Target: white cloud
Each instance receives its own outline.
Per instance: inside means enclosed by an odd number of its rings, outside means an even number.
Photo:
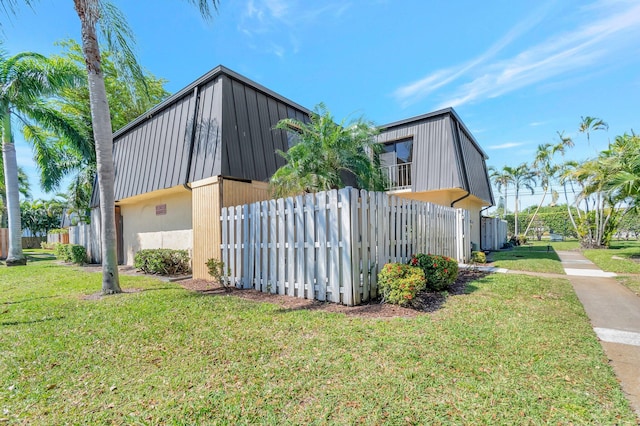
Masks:
[[[438,70],[415,82],[399,88],[394,92],[394,96],[405,106],[406,106],[425,97],[432,92],[462,77],[482,64],[495,56],[519,37],[537,25],[548,13],[552,2],[546,2],[538,9],[524,20],[513,27],[500,39],[479,56],[461,65]]]
[[[301,30],[320,21],[327,15],[337,19],[341,17],[351,7],[351,3],[337,2],[331,2],[318,7],[314,3],[304,2],[297,0],[248,0],[237,30],[259,44],[252,46],[274,54],[280,57],[285,56],[288,52],[297,53],[301,48],[302,43],[299,36]],[[289,45],[278,44],[277,46],[269,40],[269,35],[273,35],[279,40],[289,40]]]
[[[494,145],[488,146],[488,149],[495,150],[508,149],[524,145],[526,143],[522,142],[509,142],[504,144]]]
[[[497,97],[509,92],[601,63],[605,58],[621,52],[627,55],[629,46],[635,46],[635,42],[640,36],[640,5],[636,2],[614,1],[619,7],[602,10],[599,16],[591,14],[587,23],[573,30],[553,35],[542,42],[523,50],[513,57],[488,63],[488,60],[495,56],[506,46],[534,25],[544,13],[540,13],[534,18],[529,18],[515,27],[503,38],[478,57],[461,66],[438,70],[415,82],[397,89],[394,94],[397,100],[404,105],[423,99],[427,94],[441,89],[464,76],[471,75],[471,79],[452,89],[449,94],[444,94],[447,100],[439,105],[438,108],[450,106],[454,107],[470,102]],[[609,15],[602,16],[608,11]]]

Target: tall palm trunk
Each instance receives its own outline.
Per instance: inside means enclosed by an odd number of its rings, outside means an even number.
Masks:
[[[524,236],[526,237],[542,205],[543,204],[549,189],[547,186],[544,191],[543,196],[534,213],[525,231],[524,232]]]
[[[6,205],[8,217],[9,239],[9,246],[8,255],[6,261],[6,266],[22,265],[26,265],[26,258],[23,253],[22,248],[22,239],[21,218],[20,214],[18,172],[15,147],[13,143],[11,128],[11,118],[9,106],[4,105],[2,115],[3,119],[2,128],[2,153],[4,161],[4,171],[6,194]]]
[[[103,273],[102,290],[104,294],[120,293],[117,259],[117,241],[116,234],[114,188],[113,144],[111,122],[103,75],[101,67],[101,60],[96,31],[96,27],[99,11],[97,0],[74,0],[76,10],[81,22],[82,45],[87,67],[91,109],[96,155],[97,173],[100,199],[102,268]]]
[[[517,238],[518,236],[518,211],[519,205],[518,207],[519,195],[519,190],[520,189],[516,188],[515,197],[515,209],[514,234]]]

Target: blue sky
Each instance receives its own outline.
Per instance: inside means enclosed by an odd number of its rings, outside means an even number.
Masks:
[[[579,161],[593,156],[611,139],[638,126],[640,86],[640,2],[634,0],[558,1],[464,1],[442,2],[371,0],[349,1],[247,0],[223,1],[212,23],[201,20],[196,9],[179,0],[116,1],[136,33],[138,57],[142,65],[154,74],[168,80],[167,89],[174,93],[220,63],[308,108],[323,101],[338,119],[362,116],[380,125],[452,105],[490,158],[487,164],[499,167],[531,161],[538,145],[556,140],[556,131],[564,131],[575,139],[577,145],[568,156]],[[27,50],[48,54],[60,51],[53,42],[66,38],[79,38],[79,25],[71,1],[40,0],[33,11],[25,7],[13,18],[2,17],[5,49],[11,54]],[[588,146],[584,135],[576,133],[581,116],[596,116],[608,122],[610,131],[594,133]],[[38,185],[28,146],[18,141],[19,161],[29,172],[33,187]],[[47,197],[34,188],[34,197]],[[526,205],[536,201],[534,196],[523,201]]]

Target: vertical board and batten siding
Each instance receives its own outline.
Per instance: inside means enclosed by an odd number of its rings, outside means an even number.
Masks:
[[[188,178],[184,181],[193,182],[221,174],[222,130],[222,119],[223,115],[222,100],[224,89],[223,76],[200,87],[199,92],[197,118],[193,143],[193,150],[191,154],[191,164]],[[187,154],[189,154],[187,143]]]
[[[472,194],[483,200],[492,201],[492,194],[484,157],[474,146],[470,138],[462,128],[459,123],[455,123],[459,137],[464,162],[468,178],[469,190]]]
[[[417,192],[456,188],[462,188],[471,192],[471,194],[484,201],[493,204],[493,198],[486,168],[485,156],[451,108],[383,126],[377,138],[378,143],[386,143],[400,140],[410,137],[413,141],[412,161],[414,165],[411,170],[411,192]]]
[[[158,190],[166,189],[215,176],[226,176],[244,180],[265,181],[285,162],[276,150],[286,151],[289,147],[287,132],[272,129],[282,118],[295,118],[301,121],[308,121],[308,110],[220,65],[210,72],[129,124],[114,134],[115,199],[120,200]],[[92,208],[99,205],[99,191],[94,187],[91,203]]]
[[[192,215],[193,237],[192,270],[194,278],[208,278],[208,269],[205,263],[210,258],[219,258],[220,254],[219,245],[221,241],[221,228],[212,223],[211,219],[220,213],[221,201],[220,181],[215,177],[198,182],[192,184]]]
[[[236,286],[303,298],[334,302],[349,305],[359,304],[377,296],[377,274],[386,262],[407,262],[413,254],[421,252],[438,254],[464,260],[469,258],[469,216],[467,211],[391,196],[383,193],[344,189],[223,208],[220,218],[222,239],[221,250],[228,281]]]
[[[413,138],[413,150],[412,157],[414,166],[411,170],[411,188],[413,192],[436,190],[446,188],[454,188],[463,187],[463,176],[455,149],[450,123],[450,117],[446,115],[441,115],[383,130],[378,137],[378,142],[391,142],[409,137]]]
[[[304,122],[308,120],[306,113],[249,85],[230,77],[223,76],[223,94],[222,98],[224,139],[222,157],[222,175],[257,181],[267,181],[284,162],[277,150],[285,151],[289,148],[287,132],[273,128],[283,118],[294,118]]]
[[[194,107],[194,101],[193,96],[187,96],[175,102],[171,107],[157,113],[141,124],[115,139],[114,144],[115,186],[115,198],[119,200],[141,194],[178,185],[184,182],[187,169],[188,146],[190,130],[189,121],[189,113]]]
[[[193,277],[197,279],[209,279],[208,270],[205,265],[206,261],[211,258],[221,259],[221,252],[220,247],[222,235],[221,225],[219,221],[212,220],[212,218],[219,217],[221,208],[234,205],[251,203],[269,199],[269,188],[266,182],[244,182],[218,177],[214,177],[192,183],[192,209],[193,243],[192,265]]]

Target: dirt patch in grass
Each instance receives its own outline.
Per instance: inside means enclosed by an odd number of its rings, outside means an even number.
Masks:
[[[374,300],[357,306],[349,307],[335,303],[304,299],[289,296],[265,293],[250,289],[225,288],[215,283],[203,280],[189,280],[179,281],[180,285],[189,290],[212,296],[231,295],[254,301],[271,303],[281,306],[283,311],[311,310],[343,314],[349,316],[364,318],[374,318],[413,317],[430,312],[435,312],[443,306],[448,296],[468,294],[473,288],[470,283],[486,276],[487,272],[468,270],[464,270],[459,273],[457,278],[448,291],[440,293],[424,292],[419,293],[411,306],[403,307]]]
[[[112,295],[106,295],[101,292],[98,292],[87,295],[82,296],[81,299],[84,300],[99,300],[105,297],[118,296],[116,295],[123,294],[129,294],[138,293],[143,291],[143,289],[139,288],[125,288],[127,289],[122,289],[122,293],[120,293]]]

